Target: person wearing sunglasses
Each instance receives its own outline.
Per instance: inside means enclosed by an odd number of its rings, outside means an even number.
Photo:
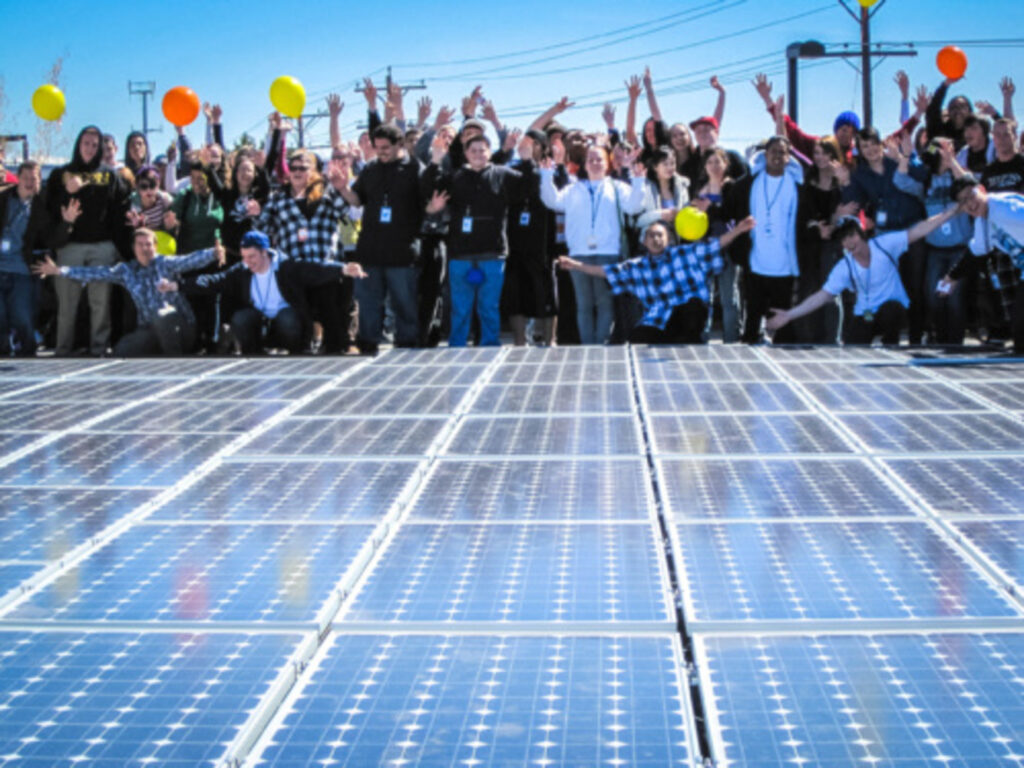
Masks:
[[[159,188],[159,171],[153,166],[145,165],[139,168],[135,176],[135,190],[130,197],[130,209],[127,216],[127,221],[133,228],[146,227],[154,231],[163,229],[165,215],[171,208],[172,199],[170,195]]]

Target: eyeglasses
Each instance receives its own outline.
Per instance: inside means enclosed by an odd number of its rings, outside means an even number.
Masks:
[[[303,173],[308,172],[309,168],[304,165],[289,165],[289,170],[294,173]]]

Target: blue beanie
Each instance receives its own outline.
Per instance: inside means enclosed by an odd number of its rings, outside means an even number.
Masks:
[[[251,230],[241,237],[240,247],[244,248],[249,247],[254,247],[265,251],[270,249],[270,242],[268,236],[262,232],[257,230]]]
[[[860,121],[858,115],[851,111],[844,111],[838,115],[834,122],[833,133],[834,135],[843,125],[849,125],[853,127],[854,131],[859,131],[861,127]]]

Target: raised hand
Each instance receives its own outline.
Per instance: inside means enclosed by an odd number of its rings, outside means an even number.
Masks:
[[[505,152],[511,152],[518,144],[523,135],[522,131],[518,129],[513,130],[508,132],[502,148]]]
[[[642,87],[640,77],[633,75],[625,83],[630,101],[637,101],[642,92]]]
[[[344,102],[341,101],[340,95],[331,92],[326,98],[326,102],[329,115],[332,118],[337,118],[342,113],[344,106]]]
[[[1015,85],[1011,77],[1006,76],[1001,79],[999,84],[1000,90],[1004,98],[1012,98],[1015,94]]]
[[[649,66],[646,66],[644,71],[643,78],[643,85],[646,90],[650,90],[653,86],[653,79],[650,70]]]
[[[443,210],[447,205],[450,197],[448,193],[443,191],[435,191],[432,196],[426,210],[428,214],[436,214]]]
[[[977,112],[990,117],[995,117],[998,113],[994,106],[990,102],[980,99],[975,101],[974,105]]]
[[[710,87],[720,93],[725,93],[725,88],[721,83],[717,75],[713,75],[710,79]]]
[[[616,111],[614,106],[610,103],[605,103],[602,110],[602,117],[608,129],[611,130],[615,128],[615,115]]]
[[[434,130],[436,131],[445,125],[448,125],[451,121],[455,114],[455,109],[445,105],[440,108],[434,124]]]
[[[158,282],[156,287],[159,293],[164,294],[179,291],[179,286],[177,282],[166,278],[161,278]]]
[[[894,81],[899,89],[901,94],[901,100],[909,100],[910,81],[909,77],[904,70],[899,70],[894,77]]]
[[[164,220],[164,228],[169,231],[175,231],[178,227],[178,220],[176,214],[172,211],[167,211],[164,215],[163,222]]]
[[[914,102],[915,108],[919,114],[923,114],[927,111],[931,98],[926,86],[920,85],[915,93]]]
[[[488,100],[484,100],[482,107],[482,115],[484,119],[493,124],[497,124],[499,122],[497,113],[492,101]]]
[[[432,111],[432,101],[429,96],[424,96],[418,101],[417,108],[417,113],[418,125],[425,125]]]
[[[275,111],[268,116],[268,126],[271,131],[279,130],[281,126],[281,116],[279,112]]]
[[[462,100],[461,106],[463,115],[468,118],[473,118],[476,114],[478,103],[482,95],[482,85],[477,85],[470,94]]]
[[[523,160],[532,160],[534,155],[534,141],[528,136],[522,134],[518,143],[517,150],[518,156]]]
[[[223,111],[219,104],[213,104],[210,111],[210,116],[212,124],[216,125],[220,124]]]
[[[208,123],[212,123],[212,110],[211,106],[209,102],[203,102],[202,107],[202,111]]]
[[[133,228],[138,228],[144,226],[145,222],[145,218],[141,212],[133,210],[126,211],[126,223]]]
[[[82,213],[80,200],[73,198],[65,205],[61,207],[61,212],[63,220],[72,225]]]
[[[575,102],[571,102],[568,96],[564,96],[557,102],[556,102],[552,109],[554,115],[561,114],[576,104]]]
[[[556,138],[551,143],[551,157],[555,164],[560,165],[564,163],[566,152],[564,144],[561,139]]]
[[[755,89],[765,103],[770,109],[773,105],[772,94],[772,84],[764,73],[758,73],[752,82]]]
[[[364,78],[364,88],[363,92],[370,111],[376,111],[377,107],[376,105],[378,92],[376,87],[374,85],[371,78]]]
[[[443,135],[439,133],[434,136],[430,146],[432,162],[439,165],[448,151],[448,145]]]
[[[884,142],[884,156],[897,162],[901,159],[901,154],[898,140],[894,137],[889,137]]]

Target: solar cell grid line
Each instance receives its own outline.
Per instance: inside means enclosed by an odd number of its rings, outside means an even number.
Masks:
[[[283,408],[288,401],[259,402],[178,400],[176,392],[174,398],[162,399],[157,403],[143,404],[101,421],[82,431],[93,434],[106,433],[170,434],[232,434],[243,433],[258,426]]]
[[[895,412],[900,413],[925,412],[942,412],[959,413],[967,411],[988,411],[993,409],[989,404],[972,397],[945,383],[933,382],[908,383],[848,382],[804,382],[805,388],[824,408],[834,412],[873,413]]]
[[[216,375],[193,382],[176,392],[176,397],[187,400],[210,401],[257,401],[261,402],[290,401],[300,398],[324,384],[323,378],[268,377]]]
[[[510,347],[504,359],[506,363],[530,365],[534,364],[571,362],[578,364],[593,364],[620,363],[626,361],[628,354],[626,345],[605,346],[571,345],[569,346],[543,347]]]
[[[708,345],[673,346],[651,345],[632,345],[631,349],[635,351],[637,362],[644,365],[654,362],[677,361],[732,362],[753,362],[757,360],[750,349],[742,345],[722,344],[706,344]]]
[[[574,765],[693,766],[699,758],[694,735],[694,719],[682,685],[679,643],[672,635],[584,637],[568,635],[331,635],[323,652],[307,670],[243,765],[305,766],[318,763],[343,766],[414,764],[419,765]]]
[[[424,386],[448,387],[454,385],[469,386],[488,369],[489,364],[475,364],[460,366],[453,366],[433,364],[409,366],[410,367],[379,365],[375,363],[362,372],[353,383],[361,387],[372,389],[395,387]]]
[[[77,426],[82,420],[101,415],[110,410],[113,403],[46,401],[0,400],[0,432],[44,432],[67,429]]]
[[[123,532],[136,520],[140,520],[157,508],[166,503],[223,464],[223,458],[258,436],[305,403],[305,398],[288,405],[261,425],[224,443],[218,450],[197,465],[190,465],[189,472],[180,476],[176,482],[139,507],[131,513],[102,529],[91,540],[76,547],[66,555],[63,562],[46,568],[23,583],[22,600],[35,589],[43,588],[61,574],[64,567],[73,567],[76,561],[87,556],[92,549],[97,549]],[[19,599],[9,594],[0,598],[0,615]],[[329,379],[321,386],[325,389],[358,369],[359,365],[350,367],[335,379]],[[305,397],[311,399],[317,395],[316,390]],[[213,370],[221,370],[222,366],[215,363]],[[211,436],[201,436],[200,441],[209,440]],[[5,470],[0,464],[0,473]],[[102,438],[110,436],[90,436]]]
[[[821,629],[900,625],[922,629],[966,623],[1024,626],[1021,610],[991,576],[974,565],[974,561],[930,521],[897,519],[891,521],[811,522],[676,522],[670,528],[688,626],[695,632],[724,629],[754,631],[764,627],[807,626]]]
[[[713,758],[717,766],[772,766],[786,764],[832,766],[866,764],[885,766],[937,764],[975,766],[1019,766],[1024,752],[1024,695],[1012,676],[1024,662],[1024,634],[1011,632],[928,634],[836,634],[775,636],[697,637],[696,644],[700,685],[707,711]]]
[[[999,580],[1020,602],[1024,596],[1024,515],[1014,519],[957,521],[950,524],[959,537],[961,545],[971,549],[975,553],[977,558],[984,561]]]
[[[1024,495],[1024,457],[986,458],[965,456],[954,458],[887,458],[881,463],[891,475],[899,479],[928,511],[943,517],[962,516],[999,516],[1020,514]]]
[[[300,410],[295,417],[329,417],[364,418],[370,416],[400,415],[409,416],[441,416],[453,414],[468,391],[470,386],[443,386],[367,388],[360,385],[336,389],[323,394]]]
[[[973,380],[968,381],[966,377],[956,376],[946,376],[933,367],[924,367],[925,374],[933,381],[939,381],[952,387],[974,401],[1009,418],[1024,421],[1012,407],[1014,403],[1019,409],[1024,398],[1015,400],[1009,403],[986,396],[985,391],[977,391],[979,383]],[[1024,393],[1024,370],[1021,370],[1019,379],[1015,380],[996,381],[988,380],[979,384],[983,387],[987,387],[990,394],[993,389],[1015,387],[1018,393]],[[988,371],[988,366],[964,366],[968,368],[974,368],[981,379]]]
[[[963,382],[957,381],[954,385],[990,404],[990,407],[1002,408],[1019,416],[1024,408],[1024,381],[990,382]]]
[[[677,360],[669,358],[649,358],[637,364],[637,379],[644,382],[654,382],[663,381],[672,383],[681,381],[698,382],[730,382],[759,383],[785,381],[781,375],[760,360],[747,360],[732,362]]]
[[[839,455],[855,453],[856,447],[843,434],[833,429],[826,419],[816,413],[773,413],[675,414],[651,414],[650,419],[654,453],[658,456],[683,455],[728,455],[732,456],[753,455],[757,456],[778,455]]]
[[[605,457],[638,455],[640,448],[639,426],[633,414],[617,414],[601,416],[554,416],[539,414],[514,414],[516,415],[467,416],[461,420],[453,439],[444,454],[447,458],[470,457],[499,457],[509,460],[536,460],[542,457]]]
[[[1024,366],[1018,363],[1001,365],[997,364],[941,366],[917,366],[926,370],[930,374],[935,374],[948,381],[969,382],[985,381],[990,382],[1009,382],[1018,383],[1024,380]]]
[[[923,382],[929,381],[929,377],[921,368],[908,366],[901,361],[893,358],[871,362],[836,362],[832,361],[794,362],[775,361],[772,356],[775,352],[774,347],[771,351],[758,348],[759,354],[763,355],[762,359],[776,367],[784,380],[798,382],[851,382],[855,381],[904,383]]]
[[[259,702],[279,698],[295,667],[309,656],[316,633],[296,634],[187,633],[35,630],[25,628],[0,630],[0,708],[3,712],[3,727],[0,731],[0,755],[4,765],[48,766],[82,764],[106,767],[147,764],[184,768],[199,765],[219,765]]]
[[[538,414],[608,415],[633,412],[632,394],[627,382],[598,381],[575,383],[492,384],[485,388],[474,404],[472,411],[477,414],[507,415],[533,413]]]
[[[7,467],[36,450],[50,445],[72,431],[72,426],[62,429],[54,430],[45,435],[14,450],[5,452],[0,458],[0,469]],[[87,428],[104,417],[121,413],[138,404],[152,402],[167,394],[176,391],[183,383],[179,382],[164,389],[154,392],[142,393],[138,399],[112,408],[103,416],[95,416],[78,423],[74,428]],[[235,363],[228,363],[213,370],[226,369],[232,367]],[[48,396],[56,400],[60,398],[48,390]]]
[[[522,363],[509,363],[501,365],[494,373],[491,380],[497,384],[573,384],[577,385],[589,382],[625,382],[629,379],[626,361],[617,360],[580,362],[570,357],[556,362],[543,362],[534,364]]]
[[[642,388],[648,413],[696,413],[775,412],[799,413],[811,410],[785,382],[746,382],[674,381],[661,380],[642,382]]]
[[[930,453],[934,452],[961,453],[965,452],[1016,455],[1024,454],[1024,424],[1014,418],[995,412],[971,412],[955,414],[944,413],[876,414],[839,414],[835,418],[861,440],[871,453]]]

